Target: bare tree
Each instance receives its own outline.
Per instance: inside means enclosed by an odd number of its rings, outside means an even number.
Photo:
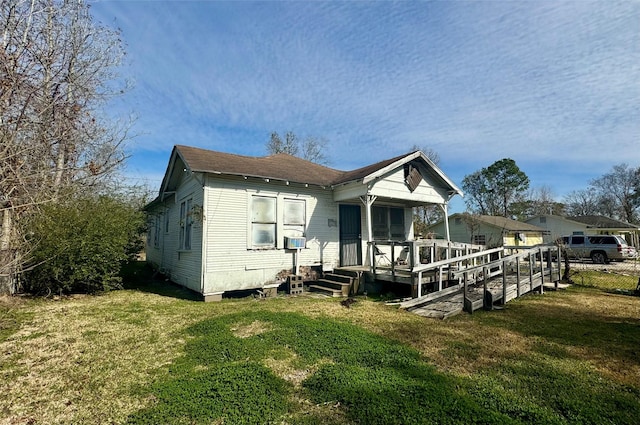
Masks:
[[[115,87],[116,71],[124,55],[118,32],[94,23],[84,0],[1,0],[0,6],[0,208],[2,223],[0,248],[4,253],[0,263],[0,275],[18,270],[28,249],[20,224],[21,218],[34,212],[40,204],[53,201],[79,188],[92,187],[115,170],[125,157],[122,144],[126,137],[126,126],[119,126],[104,119],[99,112],[104,102],[123,91],[124,87]]]
[[[636,190],[638,186],[638,170],[629,167],[629,165],[622,163],[614,166],[611,171],[598,178],[591,181],[590,185],[598,191],[603,207],[609,207],[608,215],[620,219],[629,223],[633,223],[638,217],[638,209],[640,205],[635,195]]]
[[[635,169],[625,164],[614,165],[611,171],[598,178],[592,180],[587,189],[570,192],[565,198],[567,214],[575,216],[588,215],[602,215],[633,223],[639,220],[640,198],[637,191],[640,186],[640,167]]]
[[[319,164],[325,165],[329,162],[326,155],[326,151],[328,143],[326,139],[313,136],[308,136],[304,139],[299,139],[293,132],[289,131],[285,134],[284,141],[277,132],[272,132],[267,146],[267,152],[271,155],[281,153],[285,153],[294,156],[298,156],[306,160]]]
[[[570,216],[581,216],[598,214],[598,195],[594,189],[584,189],[582,190],[576,190],[568,193],[564,198],[566,213]]]
[[[511,211],[513,216],[520,220],[524,220],[534,216],[549,214],[562,216],[565,213],[564,204],[555,201],[555,196],[551,187],[546,185],[531,189],[524,197],[522,201],[513,203],[511,207]]]
[[[414,208],[413,212],[414,216],[414,230],[417,235],[426,235],[428,227],[444,219],[444,211],[439,205],[422,205]],[[420,151],[436,165],[440,164],[440,156],[435,150],[427,146],[420,147],[414,144],[411,148],[412,151]]]

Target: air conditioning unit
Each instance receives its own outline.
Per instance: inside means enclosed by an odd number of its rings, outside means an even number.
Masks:
[[[304,237],[286,237],[284,238],[285,244],[285,248],[288,249],[302,249],[306,247],[306,238]]]

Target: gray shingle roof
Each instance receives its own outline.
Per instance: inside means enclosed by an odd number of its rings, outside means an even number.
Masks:
[[[344,175],[344,172],[317,164],[284,153],[262,157],[251,157],[214,151],[181,145],[177,145],[175,148],[191,171],[256,177],[326,186],[330,185]]]
[[[490,225],[504,229],[510,231],[543,231],[545,230],[537,226],[500,216],[480,215],[474,215],[473,217],[480,221]]]
[[[334,185],[359,180],[406,157],[411,153],[385,160],[351,171],[342,171],[321,165],[293,156],[284,153],[262,157],[255,157],[232,154],[176,144],[175,149],[192,171],[197,172],[238,175],[263,178],[324,186]]]
[[[613,219],[608,217],[597,215],[587,215],[581,216],[567,217],[567,219],[585,224],[589,227],[598,228],[625,228],[636,229],[640,227],[640,226],[636,225]]]

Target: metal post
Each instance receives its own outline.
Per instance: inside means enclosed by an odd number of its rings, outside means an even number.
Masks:
[[[530,291],[528,292],[533,292],[533,277],[534,257],[531,251],[529,253],[529,265],[530,285]]]
[[[544,265],[542,248],[540,248],[540,273],[541,275],[540,280],[541,278],[540,287],[540,294],[543,294],[544,292]]]
[[[520,284],[521,280],[520,267],[520,257],[516,257],[516,268],[517,288],[517,297],[520,297],[521,295]]]
[[[502,266],[502,280],[503,286],[502,290],[503,296],[503,305],[505,305],[507,301],[507,286],[506,269],[507,271],[506,265],[504,260],[503,259]]]

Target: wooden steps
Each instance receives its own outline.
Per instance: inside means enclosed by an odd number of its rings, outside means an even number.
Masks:
[[[348,297],[352,290],[355,279],[357,279],[357,273],[338,269],[330,273],[325,273],[323,278],[319,279],[313,284],[309,285],[309,290],[315,292],[321,293],[333,297]]]

